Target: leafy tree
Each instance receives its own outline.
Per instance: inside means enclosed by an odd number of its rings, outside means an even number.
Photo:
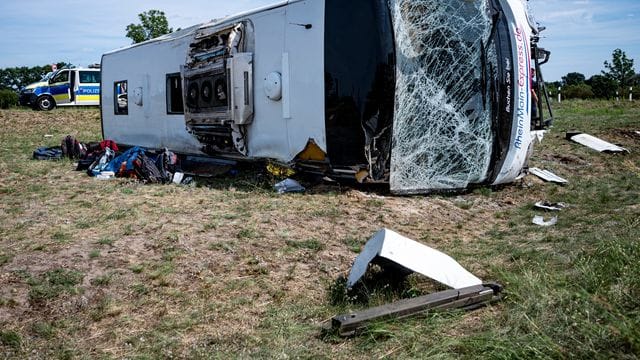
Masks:
[[[582,74],[577,72],[572,72],[567,74],[567,75],[562,77],[563,84],[566,85],[577,85],[585,83],[585,75]]]
[[[558,88],[563,86],[563,83],[560,81],[555,81],[553,82],[545,82],[546,87],[549,94],[549,96],[555,97],[558,93]]]
[[[632,80],[635,75],[635,72],[633,66],[634,60],[627,57],[626,53],[620,49],[615,49],[612,55],[612,62],[605,61],[604,64],[606,71],[602,71],[602,74],[607,77],[616,81],[619,88],[624,92],[628,90],[628,86],[632,84]]]
[[[0,69],[0,89],[4,88],[7,89],[18,90],[29,84],[40,80],[42,76],[51,71],[52,71],[51,65],[43,65],[45,66],[25,67],[16,67]],[[56,64],[58,68],[61,68],[70,64],[64,62],[60,62]]]
[[[169,27],[168,21],[163,11],[155,10],[149,10],[149,11],[138,14],[140,20],[140,24],[129,24],[126,29],[126,37],[132,39],[134,44],[139,43],[166,34],[173,32],[173,29]]]
[[[565,98],[589,99],[594,97],[594,94],[592,90],[591,86],[584,83],[576,85],[570,85],[563,87],[562,91]]]
[[[593,75],[586,83],[591,86],[593,93],[594,97],[599,98],[603,98],[610,99],[614,97],[616,92],[618,88],[616,81],[608,77],[601,75]]]
[[[7,109],[18,104],[18,94],[14,91],[7,89],[0,89],[0,109]]]

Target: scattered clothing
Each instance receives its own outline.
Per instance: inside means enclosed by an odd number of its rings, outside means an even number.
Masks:
[[[168,183],[172,181],[175,173],[181,173],[178,162],[178,156],[167,149],[160,151],[151,151],[135,146],[119,154],[119,148],[115,141],[107,139],[100,142],[90,143],[86,146],[69,134],[61,142],[61,147],[39,147],[33,153],[33,158],[40,160],[59,160],[65,157],[78,160],[76,170],[85,171],[90,175],[102,180],[110,179],[114,177],[123,177],[137,179],[146,183]]]
[[[62,148],[58,147],[38,147],[33,153],[33,159],[38,160],[61,160],[63,156]]]
[[[112,140],[107,139],[102,141],[99,144],[101,151],[103,151],[108,148],[114,151],[114,152],[118,152],[120,150],[119,149],[116,143]]]

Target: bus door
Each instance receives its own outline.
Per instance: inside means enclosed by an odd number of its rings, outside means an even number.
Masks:
[[[70,72],[72,71],[66,70],[61,70],[51,79],[49,80],[49,84],[50,92],[54,99],[57,105],[67,104],[71,101]]]

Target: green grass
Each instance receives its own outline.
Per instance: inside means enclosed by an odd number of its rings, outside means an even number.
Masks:
[[[253,164],[239,169],[239,175],[200,180],[192,187],[135,184],[129,180],[98,182],[74,171],[70,160],[52,163],[28,160],[35,146],[54,145],[69,132],[89,141],[100,138],[99,112],[66,108],[46,113],[27,110],[0,111],[0,174],[0,318],[0,357],[13,359],[36,358],[285,358],[590,359],[632,359],[640,357],[640,139],[631,134],[640,130],[640,102],[568,101],[556,106],[556,123],[536,147],[530,165],[551,170],[570,181],[565,187],[543,182],[529,176],[519,183],[495,188],[481,187],[462,194],[435,196],[356,198],[348,191],[310,189],[306,194],[275,196],[271,190],[272,180]],[[383,273],[370,272],[363,283],[347,293],[344,277],[368,238],[384,226],[448,253],[479,277],[504,284],[504,299],[490,307],[471,312],[441,311],[404,319],[375,322],[356,337],[344,339],[320,328],[331,316],[444,289],[439,285],[414,274],[406,279]],[[601,154],[565,139],[565,131],[583,131],[629,148],[630,155]],[[534,215],[551,216],[532,207],[539,200],[568,203],[555,227],[543,228],[530,223]]]
[[[31,302],[38,303],[55,298],[64,293],[77,294],[80,289],[76,285],[80,284],[84,276],[81,272],[61,268],[45,272],[44,274],[34,277],[29,276],[27,282],[31,287],[29,293],[29,299]]]
[[[318,240],[314,238],[298,241],[290,240],[286,240],[286,244],[290,247],[296,249],[306,249],[311,250],[315,252],[319,251],[325,248],[324,244],[323,244]]]

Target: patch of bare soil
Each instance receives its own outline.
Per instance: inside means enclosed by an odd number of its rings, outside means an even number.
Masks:
[[[612,131],[617,137],[638,142],[640,141],[640,129],[613,129]]]
[[[561,165],[568,168],[575,168],[586,167],[591,165],[587,160],[579,156],[571,154],[544,154],[541,158],[546,161],[553,162]]]

